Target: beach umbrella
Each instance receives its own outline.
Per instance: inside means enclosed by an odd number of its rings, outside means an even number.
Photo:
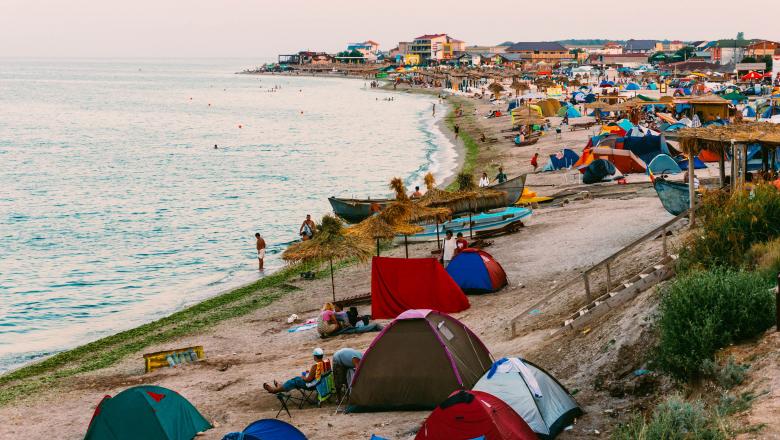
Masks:
[[[349,259],[355,259],[361,262],[367,261],[372,255],[370,242],[359,236],[346,234],[341,220],[333,216],[327,215],[323,217],[321,226],[312,239],[296,243],[290,246],[283,252],[282,257],[286,262],[312,262],[318,265],[326,261],[329,263],[331,278],[333,300],[335,303],[335,287],[333,267],[333,262]]]
[[[488,86],[488,88],[494,95],[497,100],[500,96],[501,92],[505,90],[503,86],[497,82],[495,81]]]
[[[390,184],[390,188],[394,190],[396,195],[396,200],[392,202],[381,212],[377,214],[390,224],[399,226],[408,225],[420,222],[436,221],[438,223],[447,219],[452,214],[449,209],[442,207],[430,207],[411,200],[406,193],[406,189],[401,179],[397,177],[391,180]],[[410,233],[403,233],[405,240],[406,257],[408,258],[408,235],[413,235]]]

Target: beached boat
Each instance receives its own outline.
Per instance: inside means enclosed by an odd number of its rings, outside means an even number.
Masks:
[[[669,181],[661,177],[656,177],[654,183],[654,187],[660,200],[665,209],[671,214],[676,216],[688,209],[690,205],[689,188],[687,184]]]
[[[350,223],[358,223],[371,215],[370,206],[375,203],[382,209],[395,200],[391,199],[356,199],[329,197],[329,201],[335,214]],[[523,192],[526,178],[525,174],[519,176],[502,183],[495,184],[487,187],[493,190],[502,191],[506,193],[504,200],[494,201],[488,200],[478,202],[476,207],[471,207],[464,205],[463,209],[456,209],[453,216],[473,209],[477,211],[484,211],[513,205],[519,199]]]
[[[405,239],[409,242],[421,242],[436,241],[437,237],[443,239],[447,230],[452,231],[455,236],[459,231],[466,237],[483,235],[502,230],[514,224],[517,224],[531,215],[532,211],[528,208],[516,207],[509,207],[500,210],[458,217],[444,223],[436,224],[423,225],[424,231],[407,237],[399,236],[394,239],[396,243],[404,243]]]
[[[371,204],[377,204],[381,210],[394,200],[392,199],[356,199],[329,197],[328,199],[332,207],[335,214],[350,223],[358,223],[371,215]]]

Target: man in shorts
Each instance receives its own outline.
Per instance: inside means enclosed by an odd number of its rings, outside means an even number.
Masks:
[[[265,241],[259,233],[255,234],[256,239],[256,243],[257,255],[259,262],[259,271],[262,271],[264,266],[264,261],[266,245]]]

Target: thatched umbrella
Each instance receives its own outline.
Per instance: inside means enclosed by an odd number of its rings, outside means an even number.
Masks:
[[[394,224],[390,223],[382,216],[378,215],[374,215],[351,227],[347,228],[346,234],[358,236],[368,240],[376,240],[376,255],[380,256],[380,239],[391,239],[398,235],[409,236],[421,232],[425,229],[419,226],[406,223],[400,223]]]
[[[510,87],[515,90],[515,93],[516,97],[519,97],[522,90],[523,83],[520,82],[517,77],[513,77],[512,85],[511,83]]]
[[[399,227],[410,226],[416,222],[435,221],[438,223],[448,218],[452,214],[449,209],[441,207],[430,207],[420,203],[410,200],[406,194],[406,189],[401,179],[397,177],[391,180],[390,188],[394,190],[396,194],[396,200],[388,205],[379,215],[388,223]],[[418,232],[413,232],[399,233],[399,235],[404,235],[405,241],[406,256],[408,259],[408,236]]]
[[[333,216],[327,215],[323,217],[321,227],[312,239],[293,244],[284,251],[282,258],[289,262],[313,262],[319,264],[328,260],[330,269],[333,299],[335,303],[335,287],[333,267],[333,260],[339,261],[354,258],[362,262],[367,261],[371,255],[371,243],[360,237],[349,234],[345,234],[342,221]]]
[[[488,86],[488,88],[494,95],[495,99],[499,99],[501,92],[505,90],[503,86],[499,83],[495,81]]]

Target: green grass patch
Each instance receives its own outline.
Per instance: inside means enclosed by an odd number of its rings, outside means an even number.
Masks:
[[[659,309],[658,327],[660,336],[656,359],[659,368],[680,380],[696,379],[704,375],[705,360],[713,360],[716,351],[730,344],[740,342],[759,335],[774,323],[775,295],[768,289],[772,286],[758,273],[717,269],[712,271],[698,271],[679,276],[663,291]]]
[[[153,322],[136,327],[60,353],[38,362],[0,376],[0,406],[7,404],[16,398],[32,394],[41,388],[57,385],[59,380],[78,374],[97,370],[111,366],[125,357],[149,346],[205,330],[225,320],[245,315],[271,303],[297,287],[287,284],[291,279],[296,278],[301,271],[318,269],[311,265],[293,265],[245,286],[206,300]],[[334,265],[334,269],[349,266],[349,261]],[[328,273],[328,268],[318,271],[318,278]]]
[[[475,123],[473,112],[473,105],[467,101],[459,100],[454,100],[454,104],[445,118],[445,123],[449,129],[454,131],[454,127],[457,123],[461,128],[459,132],[459,138],[463,141],[465,150],[464,159],[460,172],[474,174],[477,165],[477,161],[479,150],[479,145],[477,141],[473,136],[474,134],[463,128],[466,125],[474,125]],[[455,108],[459,106],[463,108],[463,115],[459,118],[455,117]],[[451,191],[457,189],[457,182],[453,181],[446,189]]]
[[[702,401],[688,402],[675,395],[656,407],[649,419],[645,419],[641,414],[637,414],[627,423],[619,425],[610,438],[614,440],[685,440],[690,439],[713,440],[728,439],[728,435],[720,429],[715,416],[706,410]]]

